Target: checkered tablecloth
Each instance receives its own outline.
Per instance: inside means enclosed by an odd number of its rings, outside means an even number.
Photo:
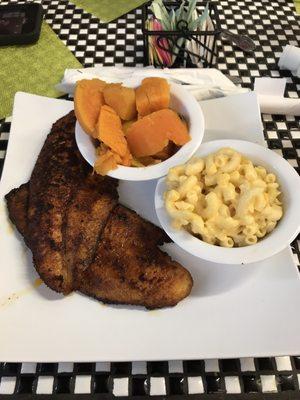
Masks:
[[[0,363],[0,394],[56,394],[75,394],[79,398],[82,393],[91,393],[91,398],[101,394],[103,398],[110,395],[123,396],[184,395],[201,394],[200,399],[219,400],[228,398],[275,399],[300,399],[300,357],[253,358],[225,360],[205,360],[185,361],[106,363],[69,363],[47,364],[25,363]],[[240,77],[242,86],[252,88],[255,76],[285,77],[287,81],[285,96],[299,98],[300,79],[294,77],[287,71],[279,71],[277,65],[279,56],[285,44],[300,45],[300,17],[296,15],[292,0],[219,0],[218,5],[222,27],[232,31],[250,35],[256,42],[257,47],[254,55],[247,55],[226,43],[219,43],[218,48],[219,57],[217,66],[225,75]],[[62,40],[82,63],[87,66],[98,64],[109,66],[118,64],[128,66],[143,65],[143,45],[141,29],[141,10],[136,10],[108,25],[100,23],[98,19],[78,9],[69,0],[41,0],[45,10],[45,18]],[[286,158],[299,173],[300,145],[300,117],[293,117],[262,115],[264,133],[268,146]],[[10,120],[8,119],[0,124],[0,171],[3,166],[10,128]],[[299,244],[297,240],[292,244],[295,260],[299,266]]]

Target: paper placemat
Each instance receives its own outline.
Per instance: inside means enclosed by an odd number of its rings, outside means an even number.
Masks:
[[[0,47],[0,119],[11,114],[14,96],[17,91],[24,91],[36,94],[52,97],[56,97],[61,94],[54,87],[62,78],[66,68],[81,68],[81,64],[47,24],[43,21],[40,38],[37,43],[30,45],[24,45]]]
[[[140,6],[147,1],[143,0],[91,0],[71,0],[76,6],[81,8],[85,11],[99,18],[103,22],[107,23],[116,19],[119,17]]]

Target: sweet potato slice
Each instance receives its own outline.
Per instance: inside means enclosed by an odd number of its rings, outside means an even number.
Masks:
[[[130,120],[134,119],[137,113],[136,104],[136,99],[135,90],[131,88],[124,87],[120,84],[108,84],[105,88],[103,92],[104,100],[106,104],[113,108],[118,115],[122,120]]]
[[[125,136],[127,135],[128,128],[135,122],[136,122],[136,119],[134,119],[132,120],[123,122],[122,124],[122,128]]]
[[[143,116],[147,115],[155,111],[161,110],[169,107],[170,101],[170,88],[168,83],[166,79],[157,77],[143,79],[141,86],[136,90],[136,95],[137,109],[139,114]]]
[[[139,116],[142,117],[147,115],[151,113],[151,107],[150,102],[147,96],[146,91],[144,87],[141,86],[136,89],[136,106],[138,113]]]
[[[94,132],[96,123],[99,117],[99,113],[102,105],[104,104],[103,91],[104,87],[105,87],[107,83],[99,79],[94,79],[88,80],[84,79],[77,82],[75,90],[74,98],[74,102],[75,114],[78,121],[81,126],[85,132],[94,137]]]
[[[127,166],[131,166],[132,160],[132,156],[129,150],[129,148],[127,148],[127,151],[124,157],[122,158],[121,163],[122,165]]]
[[[163,109],[169,108],[170,102],[170,87],[166,79],[157,77],[151,77],[143,79],[142,83],[142,87],[144,87],[146,91],[147,96],[149,99],[152,112]]]
[[[169,141],[168,145],[161,151],[157,153],[152,157],[156,158],[154,159],[165,160],[169,158],[175,154],[178,149],[178,147],[171,141]]]
[[[144,166],[148,166],[157,164],[161,162],[161,160],[155,158],[150,156],[145,157],[139,158],[139,160],[143,165]]]
[[[166,134],[166,130],[158,124],[159,120],[155,114],[157,113],[152,113],[140,119],[131,125],[128,129],[126,138],[131,152],[133,156],[137,157],[141,157],[150,156],[155,154],[163,149],[168,143],[168,139]]]
[[[131,166],[132,156],[128,148],[124,157],[123,158],[117,153],[112,150],[103,143],[101,143],[97,150],[97,157],[94,166],[94,170],[99,174],[103,176],[108,175],[106,174],[111,170],[115,169],[119,166],[117,165]]]
[[[177,145],[181,146],[185,144],[190,140],[190,136],[188,130],[186,122],[181,119],[177,113],[170,109],[166,109],[159,112],[159,116],[160,122],[167,130],[167,138]]]
[[[101,109],[98,121],[96,127],[96,137],[111,149],[122,157],[126,155],[128,149],[127,144],[122,128],[121,119],[111,107],[104,105]]]
[[[116,169],[118,165],[115,157],[112,151],[108,150],[104,153],[99,155],[96,160],[94,166],[94,170],[99,174],[103,176],[107,175],[107,173],[111,170]]]
[[[164,109],[152,113],[138,120],[129,127],[126,136],[130,150],[133,156],[140,157],[152,156],[162,151],[168,144],[169,140],[173,141],[176,145],[184,145],[190,138],[188,131],[186,126],[177,114],[177,113],[169,109]]]

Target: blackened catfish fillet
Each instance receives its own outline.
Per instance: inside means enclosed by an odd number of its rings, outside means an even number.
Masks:
[[[47,286],[58,292],[67,294],[75,290],[108,303],[115,303],[139,305],[152,309],[175,305],[190,293],[193,283],[190,273],[157,247],[170,240],[163,231],[124,206],[118,204],[117,181],[111,178],[96,175],[80,155],[75,140],[75,118],[72,112],[54,124],[39,155],[29,182],[12,191],[6,195],[9,217],[23,236],[26,244],[32,251],[35,268]]]
[[[73,288],[76,289],[76,283],[80,278],[80,274],[88,267],[94,256],[97,244],[100,239],[103,230],[111,212],[118,202],[118,195],[116,185],[117,181],[108,177],[104,177],[94,174],[88,176],[83,182],[74,195],[67,212],[65,236],[65,247],[66,255],[65,260],[69,269],[73,270],[72,275],[77,277],[73,281]]]
[[[66,212],[76,189],[82,182],[88,173],[87,165],[82,159],[77,147],[74,134],[75,120],[74,112],[71,112],[54,124],[50,133],[47,138],[39,155],[31,176],[29,187],[28,212],[28,227],[27,238],[33,254],[34,263],[38,273],[48,286],[54,290],[66,294],[72,290],[72,275],[65,261],[65,247],[64,240],[66,224]]]
[[[141,305],[150,309],[171,306],[175,305],[190,293],[193,283],[190,273],[178,263],[174,261],[156,246],[164,241],[164,233],[159,228],[144,220],[134,212],[118,204],[111,214],[105,227],[97,248],[93,262],[82,274],[76,286],[83,293],[108,303],[113,303],[137,305]]]
[[[79,290],[88,295],[109,303],[139,304],[151,308],[155,308],[174,305],[189,294],[192,286],[192,280],[189,274],[183,267],[171,260],[169,256],[159,250],[156,246],[170,240],[163,231],[144,220],[132,211],[120,205],[116,206],[117,202],[116,181],[94,175],[89,175],[74,196],[67,212],[67,223],[65,244],[66,248],[65,260],[71,264],[73,280],[72,286],[74,290]],[[10,217],[26,241],[26,233],[28,184],[24,184],[17,189],[12,190],[6,197]],[[110,292],[112,286],[114,292]]]
[[[24,183],[19,188],[13,189],[8,193],[5,197],[7,204],[9,216],[10,219],[16,227],[19,232],[24,238],[25,244],[26,242],[27,218],[28,191],[28,183]]]
[[[82,183],[74,195],[67,211],[65,235],[64,239],[65,245],[65,261],[72,271],[72,289],[75,283],[74,274],[79,279],[80,273],[88,267],[94,255],[98,241],[99,241],[105,225],[111,212],[118,202],[117,181],[108,177],[104,177],[94,174],[89,174]],[[27,235],[27,209],[29,189],[29,183],[25,183],[18,188],[10,191],[5,197],[7,202],[9,217],[24,238],[24,242],[28,244]]]

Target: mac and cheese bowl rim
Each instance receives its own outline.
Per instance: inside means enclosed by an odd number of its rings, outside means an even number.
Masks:
[[[143,181],[155,179],[165,176],[170,168],[176,165],[187,162],[198,148],[202,141],[204,133],[204,117],[200,106],[192,94],[179,85],[169,82],[171,99],[170,108],[180,113],[188,122],[191,140],[180,148],[173,156],[158,164],[145,167],[127,167],[119,165],[117,169],[109,171],[107,175],[116,179],[134,181]],[[75,132],[75,136],[78,148],[85,160],[93,167],[96,157],[94,140],[87,134],[83,130],[78,121],[76,121]],[[136,88],[141,84],[143,77],[133,78],[123,81],[124,86]]]
[[[164,204],[163,195],[167,189],[166,182],[166,177],[160,179],[157,184],[155,194],[155,207],[158,218],[162,227],[172,240],[179,246],[189,253],[197,257],[213,262],[224,264],[246,264],[263,260],[270,257],[286,248],[295,238],[300,230],[299,210],[300,198],[300,178],[292,166],[283,158],[276,153],[263,146],[248,141],[224,139],[203,143],[193,156],[198,157],[204,157],[215,152],[224,147],[229,147],[241,153],[252,161],[255,166],[260,165],[266,168],[267,172],[276,174],[277,179],[282,193],[283,209],[283,215],[274,230],[261,239],[255,244],[249,246],[228,248],[218,246],[207,243],[189,233],[184,229],[177,230],[172,227],[171,223],[172,221],[165,208]]]

